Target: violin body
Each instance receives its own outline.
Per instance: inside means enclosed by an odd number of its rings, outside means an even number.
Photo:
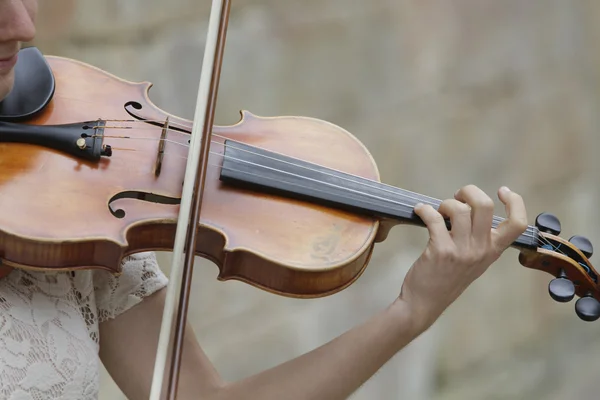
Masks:
[[[165,142],[159,175],[155,174],[161,127],[141,122],[126,124],[110,120],[132,120],[129,110],[139,111],[147,120],[163,121],[168,118],[172,127],[192,128],[192,122],[178,118],[159,109],[149,99],[150,82],[130,83],[85,63],[57,57],[46,57],[57,82],[53,99],[44,110],[25,123],[33,125],[57,125],[105,119],[104,141],[112,146],[112,156],[93,161],[75,158],[58,150],[18,143],[0,143],[0,210],[11,211],[0,213],[0,252],[3,264],[11,267],[62,271],[94,268],[105,269],[118,274],[122,258],[131,253],[152,250],[172,250],[188,150],[189,134],[182,131],[168,131]],[[222,164],[225,138],[242,142],[373,180],[379,180],[376,164],[366,148],[347,131],[324,121],[301,117],[260,118],[244,111],[240,122],[232,126],[214,127],[201,217],[198,226],[197,255],[213,261],[220,269],[219,280],[237,279],[278,294],[297,297],[314,297],[334,293],[346,287],[360,275],[368,263],[379,228],[379,219],[301,200],[262,193],[226,184],[219,179],[219,168]]]
[[[19,111],[21,102],[14,95],[9,105],[20,122],[9,122],[0,110],[0,277],[13,268],[53,271],[103,269],[118,275],[124,256],[143,251],[174,251],[193,127],[193,123],[163,111],[150,101],[151,82],[131,83],[83,62],[57,57],[45,57],[54,80],[45,86],[44,107],[30,101],[31,113]],[[425,225],[413,211],[417,202],[439,207],[441,200],[380,183],[377,165],[367,149],[350,133],[330,122],[304,117],[259,117],[245,111],[235,126],[212,126],[204,183],[193,187],[202,192],[202,208],[197,222],[194,255],[213,261],[219,268],[218,280],[238,280],[270,292],[289,297],[310,298],[333,294],[352,284],[367,267],[375,244],[385,239],[394,224]],[[594,248],[586,237],[574,236],[567,241],[558,236],[562,228],[556,216],[542,212],[512,245],[520,251],[519,262],[525,267],[541,270],[557,278],[549,284],[549,293],[556,301],[568,301],[579,295],[576,310],[582,320],[600,319],[600,275],[589,262]],[[493,216],[492,229],[504,219]]]

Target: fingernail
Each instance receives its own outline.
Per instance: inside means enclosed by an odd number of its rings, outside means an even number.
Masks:
[[[502,191],[506,192],[510,192],[510,189],[507,187],[506,186],[502,186],[501,189]]]
[[[415,210],[422,207],[423,205],[423,203],[417,203],[414,207]]]

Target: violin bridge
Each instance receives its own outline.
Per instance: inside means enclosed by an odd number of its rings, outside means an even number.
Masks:
[[[166,137],[169,127],[169,119],[168,115],[164,123],[159,143],[157,152],[157,156],[155,164],[155,176],[159,176],[161,171],[162,163],[164,156],[164,149],[166,142]]]

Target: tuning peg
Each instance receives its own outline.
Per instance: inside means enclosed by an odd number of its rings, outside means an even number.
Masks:
[[[536,217],[535,224],[541,231],[547,232],[555,235],[559,235],[561,231],[561,224],[559,220],[555,215],[548,213],[541,213]]]
[[[576,302],[575,307],[576,312],[579,318],[583,320],[588,322],[595,321],[600,317],[600,302],[593,297],[589,294],[586,296],[581,298]]]
[[[555,301],[565,303],[570,301],[574,298],[575,292],[575,287],[572,281],[568,279],[563,269],[561,269],[558,277],[554,279],[549,283],[548,290],[550,295]]]
[[[569,241],[571,243],[581,251],[588,259],[592,257],[593,253],[593,246],[589,239],[583,236],[575,235],[570,238]]]

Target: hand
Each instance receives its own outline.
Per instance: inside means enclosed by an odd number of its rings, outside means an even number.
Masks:
[[[505,204],[507,217],[496,229],[492,229],[494,203],[485,193],[475,186],[469,185],[456,192],[455,198],[443,201],[437,212],[431,205],[417,205],[414,212],[424,221],[429,232],[430,238],[425,250],[406,275],[398,301],[408,308],[417,330],[424,331],[438,318],[448,306],[456,300],[469,285],[484,273],[487,269],[528,227],[525,207],[521,196],[502,186],[498,192],[499,199]],[[444,217],[450,218],[451,230],[446,228]]]

